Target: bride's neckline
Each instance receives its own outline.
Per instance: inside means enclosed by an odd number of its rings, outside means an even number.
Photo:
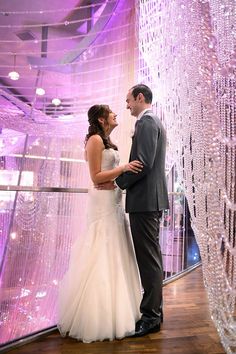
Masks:
[[[109,150],[117,151],[119,151],[112,148],[105,149],[105,147],[102,151],[102,153],[106,151],[111,151]],[[87,163],[88,161],[87,156],[87,152],[85,149],[84,154],[84,158]]]

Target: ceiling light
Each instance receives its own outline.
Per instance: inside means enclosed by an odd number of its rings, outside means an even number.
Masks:
[[[45,90],[43,88],[39,87],[37,87],[36,90],[36,94],[40,96],[46,95],[45,94]]]
[[[15,81],[19,79],[20,76],[18,72],[14,71],[12,71],[8,73],[8,76],[10,79]]]
[[[58,98],[53,98],[52,100],[52,104],[56,105],[54,106],[59,106],[61,104],[61,100]]]
[[[20,77],[19,73],[17,72],[15,68],[16,64],[16,56],[14,53],[14,62],[13,71],[9,72],[8,75],[8,76],[10,79],[15,81],[19,79]]]

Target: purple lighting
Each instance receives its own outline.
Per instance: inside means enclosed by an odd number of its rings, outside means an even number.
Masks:
[[[91,182],[84,156],[84,140],[87,129],[87,112],[89,107],[96,103],[107,103],[117,115],[118,126],[111,139],[118,144],[121,161],[128,161],[134,120],[126,110],[125,98],[127,91],[137,81],[139,53],[137,33],[137,20],[133,0],[106,1],[84,6],[78,6],[78,0],[58,1],[46,3],[44,9],[41,2],[15,2],[13,9],[10,2],[6,2],[4,11],[10,15],[1,17],[0,36],[2,45],[0,60],[0,80],[2,84],[0,91],[0,124],[2,128],[0,136],[0,262],[1,269],[0,318],[1,333],[0,340],[1,345],[55,325],[57,321],[57,304],[58,286],[68,266],[71,247],[76,239],[85,237],[87,192]],[[185,211],[183,198],[171,196],[173,208],[170,213],[164,215],[161,233],[161,239],[164,256],[165,276],[171,276],[186,267],[186,241],[188,234],[185,230],[183,222]],[[8,79],[7,74],[10,69],[7,65],[11,52],[17,52],[17,63],[21,78],[16,83]],[[156,68],[147,65],[147,58],[143,58],[142,79],[148,83],[150,73],[157,73]],[[176,179],[171,175],[174,169],[171,157],[168,161],[169,188],[171,192]],[[16,34],[31,32],[35,39],[16,39]],[[156,75],[153,83],[154,91],[160,92],[164,98],[167,93],[162,90],[156,91],[156,83],[163,73]],[[37,87],[42,87],[45,91],[45,95],[39,97],[35,92]],[[61,100],[59,106],[51,101],[55,97]],[[14,186],[16,190],[9,190]]]

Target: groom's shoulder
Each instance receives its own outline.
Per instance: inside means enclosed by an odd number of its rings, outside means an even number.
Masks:
[[[157,115],[156,113],[155,115],[155,113],[151,111],[146,111],[148,112],[145,112],[143,116],[142,115],[141,120],[144,119],[155,119],[153,120],[159,119]]]
[[[163,124],[161,120],[158,115],[153,112],[147,112],[147,117],[151,120],[155,121],[155,122],[158,126],[162,126]]]
[[[159,125],[161,122],[157,115],[155,113],[151,112],[146,112],[142,117],[140,120],[143,124],[147,123],[145,124],[155,124]]]

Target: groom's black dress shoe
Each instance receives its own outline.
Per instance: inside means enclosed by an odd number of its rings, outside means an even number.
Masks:
[[[155,324],[148,322],[142,321],[144,320],[139,320],[136,324],[135,332],[134,337],[140,337],[145,335],[149,333],[153,333],[161,331],[160,330],[160,323]]]

